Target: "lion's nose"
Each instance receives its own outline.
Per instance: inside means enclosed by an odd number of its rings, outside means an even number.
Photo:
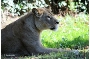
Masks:
[[[58,20],[56,23],[57,24],[59,24]]]

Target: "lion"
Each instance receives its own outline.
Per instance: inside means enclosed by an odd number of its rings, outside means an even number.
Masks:
[[[33,8],[31,12],[30,12],[26,15],[20,18],[14,22],[8,25],[4,28],[1,30],[1,54],[3,55],[8,54],[8,55],[23,56],[28,56],[42,54],[48,54],[52,52],[57,52],[61,50],[54,48],[47,48],[43,47],[43,46],[40,40],[40,33],[44,30],[48,29],[52,30],[56,30],[58,28],[59,22],[55,17],[54,19],[54,17],[50,10],[49,10],[45,8]]]

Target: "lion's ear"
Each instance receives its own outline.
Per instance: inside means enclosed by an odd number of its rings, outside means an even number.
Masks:
[[[32,11],[34,14],[38,14],[38,10],[35,8],[33,8]]]
[[[32,11],[34,14],[35,15],[38,17],[41,17],[42,15],[41,11],[40,10],[40,9],[33,8]]]

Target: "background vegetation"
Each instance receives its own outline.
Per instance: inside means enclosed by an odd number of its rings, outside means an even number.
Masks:
[[[35,7],[35,8],[42,7],[47,7],[48,5],[51,6],[52,10],[52,11],[55,15],[55,16],[60,22],[58,31],[44,30],[41,34],[41,41],[44,47],[55,48],[59,48],[66,49],[68,48],[73,50],[74,48],[77,52],[78,50],[80,54],[78,55],[73,54],[73,53],[68,53],[66,52],[54,54],[53,53],[49,55],[45,55],[43,56],[39,55],[38,57],[34,56],[30,57],[23,57],[25,58],[21,57],[16,59],[33,59],[31,58],[38,59],[65,59],[89,59],[89,54],[88,50],[89,42],[89,13],[88,15],[89,11],[89,0],[83,0],[85,1],[81,0],[56,0],[58,1],[54,0],[29,0],[31,1],[27,0],[1,0],[2,4],[1,2],[1,12],[2,19],[6,17],[4,17],[2,16],[6,10],[8,13],[3,16],[11,17],[9,16],[13,17],[20,16],[24,14],[29,12],[31,9]],[[3,23],[3,21],[7,22],[7,20],[2,20]],[[10,59],[14,59],[13,57]],[[52,7],[54,6],[55,8]],[[1,24],[3,24],[2,22]],[[72,56],[70,55],[72,54]],[[10,19],[9,20],[10,22]]]

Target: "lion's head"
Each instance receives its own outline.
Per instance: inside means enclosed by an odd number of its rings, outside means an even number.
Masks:
[[[39,9],[33,8],[32,11],[35,16],[35,24],[36,26],[40,31],[46,29],[56,30],[58,28],[59,22],[58,23],[57,19],[55,19],[53,15],[50,11],[50,10],[43,8],[37,8]]]

